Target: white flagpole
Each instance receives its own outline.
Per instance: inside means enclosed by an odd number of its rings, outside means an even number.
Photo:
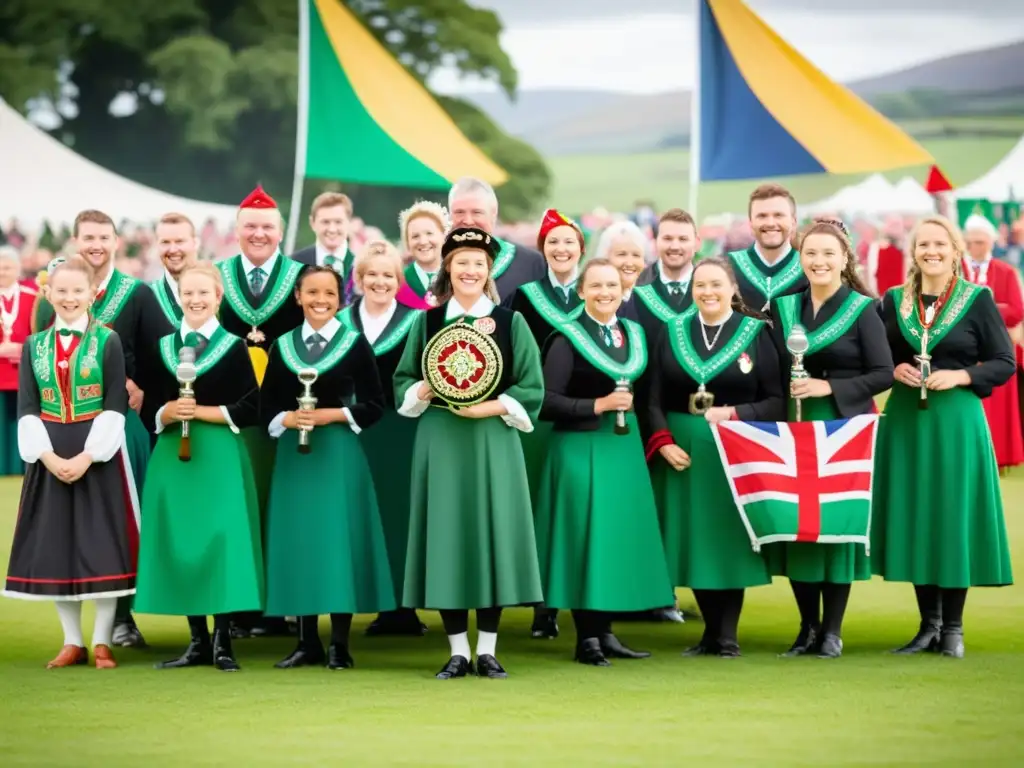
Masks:
[[[309,36],[310,32],[309,9],[309,0],[298,0],[299,10],[299,73],[298,82],[296,151],[292,192],[285,245],[285,250],[288,255],[294,252],[301,215],[303,185],[306,169],[309,85]]]
[[[691,116],[689,160],[689,190],[688,211],[699,225],[698,208],[701,173],[700,163],[701,141],[701,28],[702,3],[707,0],[697,0],[694,4],[696,15],[694,48],[695,54],[695,79],[691,94]]]

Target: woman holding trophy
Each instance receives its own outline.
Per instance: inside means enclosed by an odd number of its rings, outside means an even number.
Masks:
[[[609,666],[608,657],[628,659],[644,658],[651,654],[628,649],[612,634],[610,614],[646,610],[672,603],[673,592],[664,557],[657,513],[635,415],[631,387],[647,368],[647,345],[640,324],[616,318],[622,297],[622,275],[607,259],[591,259],[584,267],[577,286],[585,308],[579,319],[562,324],[546,348],[544,359],[545,394],[541,417],[554,425],[535,503],[537,535],[546,602],[553,607],[572,609],[577,635],[575,658],[584,665]]]
[[[652,434],[647,445],[647,457],[651,464],[651,479],[659,511],[669,572],[676,586],[691,587],[706,625],[700,642],[683,655],[715,655],[728,658],[739,656],[738,625],[746,588],[772,583],[765,559],[752,548],[724,471],[710,423],[733,419],[748,421],[777,421],[785,417],[778,357],[762,315],[751,310],[743,303],[730,264],[724,259],[710,256],[697,263],[691,276],[694,305],[667,326],[652,350],[649,386],[649,415]]]
[[[880,307],[895,365],[895,383],[885,407],[877,443],[871,547],[872,570],[887,580],[913,583],[920,613],[919,633],[896,653],[938,652],[959,659],[964,653],[962,617],[969,586],[1003,586],[1013,583],[995,454],[981,401],[1014,374],[1015,358],[1009,337],[991,292],[960,277],[964,242],[958,229],[946,219],[934,215],[920,220],[909,241],[913,261],[904,286],[888,290]]]
[[[775,299],[770,308],[775,321],[772,336],[782,360],[788,359],[787,344],[794,334],[804,336],[808,347],[801,362],[808,376],[791,379],[789,367],[783,366],[784,388],[790,393],[789,419],[796,420],[796,402],[801,403],[800,421],[841,419],[872,412],[875,396],[892,387],[893,363],[876,305],[857,273],[857,261],[845,227],[841,221],[828,220],[815,222],[802,235],[799,247],[801,265],[809,285],[803,291]],[[841,627],[853,581],[871,579],[871,566],[864,546],[856,543],[829,544],[794,542],[767,545],[764,551],[774,575],[788,576],[801,618],[800,632],[785,657],[815,653],[822,658],[838,658],[842,653]]]
[[[229,626],[229,613],[261,610],[263,603],[263,562],[256,488],[248,452],[239,431],[258,424],[258,387],[244,340],[227,332],[216,319],[223,291],[219,270],[206,262],[183,270],[178,282],[184,319],[179,330],[159,340],[148,368],[145,418],[153,420],[158,438],[147,472],[141,505],[146,523],[140,542],[138,588],[134,609],[140,613],[188,616],[191,634],[190,644],[181,657],[159,664],[158,668],[177,668],[212,664],[221,671],[239,671],[232,647]],[[211,642],[206,615],[214,614],[214,634]]]
[[[548,268],[548,275],[544,278],[521,286],[503,300],[502,305],[521,313],[530,329],[539,348],[543,348],[545,341],[564,323],[579,317],[582,311],[582,303],[576,287],[579,264],[584,251],[584,236],[578,225],[554,209],[550,209],[544,214],[537,237],[537,249],[544,255]],[[521,434],[532,499],[536,498],[552,428],[551,422],[541,420],[530,434]],[[558,637],[557,611],[539,605],[535,610],[531,634],[534,639],[552,639]]]
[[[343,292],[342,276],[331,267],[307,266],[296,281],[296,298],[306,318],[300,327],[278,339],[272,347],[261,392],[261,417],[277,447],[267,512],[267,616],[299,616],[299,639],[296,649],[276,665],[279,669],[322,664],[335,671],[355,666],[348,649],[352,614],[394,609],[395,600],[374,484],[359,435],[380,420],[385,403],[371,345],[363,335],[342,324],[336,317]],[[318,634],[318,615],[331,616],[331,641],[326,654]]]
[[[483,677],[502,678],[508,676],[494,655],[502,607],[540,603],[542,596],[528,482],[521,444],[515,430],[531,432],[543,399],[543,382],[538,348],[522,315],[495,305],[496,295],[490,273],[501,244],[486,231],[461,227],[449,233],[442,250],[442,267],[435,284],[439,306],[417,316],[393,381],[400,414],[420,420],[413,451],[410,530],[403,603],[410,607],[439,610],[450,645],[450,659],[436,676],[444,680],[466,676],[474,670],[468,638],[468,610],[477,609],[476,673]]]

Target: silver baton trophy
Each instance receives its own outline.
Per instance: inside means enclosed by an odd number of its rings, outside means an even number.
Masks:
[[[626,411],[621,409],[616,410],[614,433],[618,435],[624,435],[629,434],[629,428],[626,419]],[[629,379],[621,378],[616,381],[615,392],[631,392]]]
[[[794,324],[786,340],[786,347],[792,358],[791,373],[791,381],[807,379],[809,375],[803,365],[803,358],[809,347],[809,343],[805,330],[801,324]],[[802,421],[802,403],[801,399],[795,399],[795,418],[797,422]]]
[[[193,384],[197,378],[197,370],[195,365],[196,351],[195,347],[185,346],[179,350],[179,362],[175,372],[176,378],[179,384],[179,399],[195,399]],[[190,442],[190,421],[181,421],[181,436],[179,446],[179,460],[185,462],[190,461],[191,457]]]
[[[318,378],[318,372],[312,368],[304,368],[299,371],[297,375],[299,381],[304,387],[303,394],[296,399],[301,411],[313,411],[319,401],[313,394],[311,388]],[[310,441],[310,433],[313,428],[300,427],[298,439],[298,453],[307,454],[311,452]]]

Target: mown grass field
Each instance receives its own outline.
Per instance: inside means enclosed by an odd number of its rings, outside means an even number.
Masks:
[[[638,154],[608,155],[569,155],[546,158],[554,178],[550,203],[562,210],[577,214],[602,206],[612,211],[631,211],[637,200],[652,200],[657,208],[662,209],[675,205],[688,206],[689,150],[678,150]],[[965,185],[995,166],[1017,142],[1017,138],[1003,136],[999,137],[970,137],[923,140],[922,144],[930,151],[955,185]],[[745,211],[749,193],[757,181],[708,182],[701,185],[698,210],[701,217],[718,213]],[[809,175],[780,178],[800,202],[810,203],[833,194],[841,188],[862,179],[863,175]],[[925,167],[904,169],[886,174],[893,182],[908,174],[923,182],[929,170]]]
[[[287,640],[241,640],[235,645],[244,672],[233,675],[202,669],[155,672],[152,662],[177,655],[188,638],[183,621],[140,616],[151,651],[119,651],[120,669],[102,672],[87,667],[48,672],[43,665],[61,646],[59,626],[51,604],[0,600],[0,763],[4,766],[271,766],[275,765],[560,766],[713,766],[1018,766],[1024,763],[1024,736],[1020,730],[1024,685],[1024,589],[974,590],[965,612],[967,657],[963,662],[938,657],[900,658],[885,653],[914,634],[917,618],[910,586],[876,581],[854,587],[845,634],[846,652],[842,660],[777,659],[795,634],[797,614],[785,582],[749,592],[741,627],[742,659],[682,659],[678,653],[698,639],[701,625],[619,624],[617,633],[632,646],[654,651],[654,658],[599,670],[571,664],[572,629],[565,616],[562,637],[550,643],[529,640],[527,611],[508,612],[497,652],[512,676],[506,681],[464,680],[442,683],[431,677],[448,655],[437,614],[424,614],[431,631],[422,639],[369,640],[360,634],[369,617],[358,620],[352,645],[358,668],[334,674],[321,669],[275,670],[272,665],[291,645]],[[1024,472],[1003,481],[1016,564],[1024,563]],[[18,481],[2,480],[0,488],[0,561],[5,562],[16,513]],[[86,630],[91,633],[91,610],[86,610]]]

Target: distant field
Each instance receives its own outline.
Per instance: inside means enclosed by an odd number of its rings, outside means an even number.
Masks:
[[[651,199],[659,208],[687,204],[689,189],[688,179],[689,151],[679,150],[638,154],[552,157],[547,159],[554,178],[551,204],[575,214],[602,206],[610,210],[630,211],[637,199]],[[1015,145],[1017,138],[1001,137],[934,139],[921,142],[933,155],[955,185],[967,184],[993,167]],[[744,211],[749,191],[756,181],[702,183],[700,191],[699,215]],[[813,175],[786,177],[781,179],[801,202],[811,202],[835,193],[842,187],[859,181],[864,175]],[[923,182],[927,172],[927,167],[905,169],[886,174],[893,182],[908,174]],[[1019,126],[1024,133],[1024,117],[985,121],[988,126]],[[916,128],[926,122],[948,124],[954,121],[921,121]]]

